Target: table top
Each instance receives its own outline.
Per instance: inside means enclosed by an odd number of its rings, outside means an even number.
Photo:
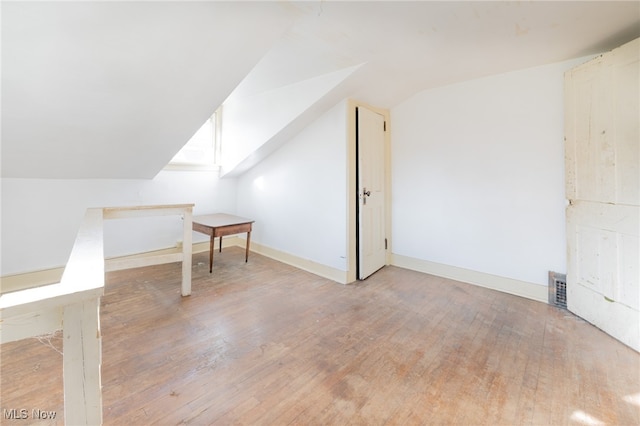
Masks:
[[[192,219],[193,223],[198,223],[198,224],[213,228],[236,225],[245,224],[254,222],[254,220],[229,214],[221,213],[215,213],[217,214],[202,215],[194,216]]]

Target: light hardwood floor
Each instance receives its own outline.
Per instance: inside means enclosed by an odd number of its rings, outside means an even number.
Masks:
[[[344,286],[252,253],[246,265],[242,248],[228,248],[216,256],[213,274],[209,274],[207,252],[194,256],[192,296],[180,297],[180,264],[173,264],[109,273],[102,303],[103,359],[102,371],[105,425],[188,424],[272,424],[276,425],[355,424],[585,424],[640,425],[640,355],[564,310],[502,293],[394,267],[386,267],[362,283]],[[0,345],[2,424],[63,424],[60,335],[49,340],[31,339]],[[57,411],[54,421],[6,420],[4,409]]]

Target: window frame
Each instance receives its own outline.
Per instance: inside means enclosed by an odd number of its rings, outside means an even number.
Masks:
[[[173,160],[183,149],[188,148],[188,144],[192,140],[193,136],[189,140],[163,169],[169,171],[218,171],[220,168],[221,146],[220,142],[221,138],[221,112],[222,108],[220,107],[207,119],[194,135],[209,121],[211,121],[212,129],[212,146],[211,151],[212,159],[212,163],[210,164],[198,162],[192,162],[181,160],[175,161]]]

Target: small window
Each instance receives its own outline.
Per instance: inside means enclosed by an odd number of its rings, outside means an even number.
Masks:
[[[213,170],[217,168],[217,164],[219,147],[218,146],[219,137],[218,128],[219,113],[217,110],[201,127],[172,159],[165,169],[172,170]]]

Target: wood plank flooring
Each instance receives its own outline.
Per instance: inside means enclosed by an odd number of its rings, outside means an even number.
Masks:
[[[503,425],[574,424],[640,425],[640,355],[572,314],[537,302],[399,268],[387,266],[362,283],[343,286],[253,253],[245,265],[242,248],[229,248],[216,255],[213,274],[209,274],[207,252],[194,256],[193,295],[180,298],[180,264],[173,264],[109,273],[102,303],[103,359],[102,367],[104,424],[109,425],[238,424],[293,425],[472,424]],[[29,339],[0,346],[2,424],[63,424],[61,339],[59,333],[48,340]],[[33,408],[58,412],[54,420],[31,419]],[[7,409],[28,409],[28,420],[7,420]]]

